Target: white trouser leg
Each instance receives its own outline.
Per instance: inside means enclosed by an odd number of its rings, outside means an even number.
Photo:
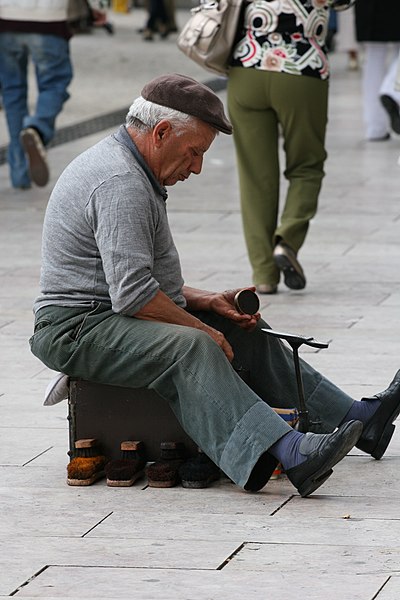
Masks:
[[[396,80],[398,69],[400,69],[400,53],[396,52],[394,60],[391,63],[383,80],[382,84],[380,88],[380,95],[387,95],[394,99],[400,105],[400,89],[396,90]],[[398,45],[396,45],[394,49],[398,49]]]
[[[386,59],[388,51],[392,49],[389,43],[367,42],[365,45],[365,60],[362,85],[363,93],[363,112],[365,128],[365,132],[367,139],[371,139],[383,137],[390,131],[388,115],[381,104],[379,96],[380,89],[386,70]]]

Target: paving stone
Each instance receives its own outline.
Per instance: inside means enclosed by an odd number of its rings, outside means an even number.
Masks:
[[[400,550],[397,545],[393,547],[371,547],[354,544],[349,538],[347,546],[337,546],[331,543],[323,545],[291,544],[247,543],[227,564],[226,569],[236,571],[251,571],[274,572],[278,570],[278,565],[290,565],[292,577],[297,579],[298,574],[307,571],[311,573],[318,573],[319,578],[330,576],[334,573],[339,580],[342,574],[367,575],[375,574],[390,575],[399,571]]]
[[[287,515],[279,510],[272,515],[246,514],[228,514],[223,516],[210,513],[194,514],[189,517],[190,527],[184,528],[180,527],[181,511],[160,514],[155,511],[150,515],[145,511],[140,523],[135,522],[132,516],[118,509],[89,533],[87,537],[106,538],[120,538],[129,539],[144,538],[151,539],[155,528],[159,531],[160,539],[177,539],[179,529],[179,539],[192,539],[194,544],[198,540],[210,540],[247,542],[252,541],[282,544],[299,544],[324,545],[328,542],[338,546],[347,546],[352,539],[358,546],[397,547],[400,530],[400,521],[387,519],[366,519],[354,517],[344,512],[332,518],[314,516],[312,506],[309,515],[297,519],[294,511]]]
[[[51,598],[125,598],[134,595],[142,600],[153,600],[158,597],[167,600],[242,600],[244,593],[254,600],[265,600],[267,592],[269,600],[279,600],[293,597],[293,581],[291,572],[278,570],[274,573],[244,573],[220,571],[178,571],[150,569],[117,569],[95,568],[90,570],[90,578],[87,569],[76,567],[49,567],[19,592],[17,597],[34,598],[40,597]],[[338,577],[331,575],[325,576],[316,583],[315,578],[297,574],[296,583],[296,597],[311,600],[334,600],[339,597],[349,600],[363,600],[373,597],[385,581],[383,576],[367,576],[359,577],[342,575]],[[94,579],[97,583],[96,588],[101,589],[101,595],[95,592],[92,583]]]
[[[387,582],[376,597],[379,600],[397,600],[400,596],[400,576],[391,576]]]
[[[52,428],[26,428],[14,426],[1,428],[2,445],[0,447],[0,464],[5,465],[12,465],[16,466],[25,464],[36,459],[42,454],[46,452],[53,446],[59,444],[60,439],[66,440],[66,429],[57,430]],[[25,442],[29,439],[29,445]]]

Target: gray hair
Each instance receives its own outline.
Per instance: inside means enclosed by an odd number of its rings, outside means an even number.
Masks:
[[[144,132],[153,129],[161,120],[165,119],[173,123],[177,128],[177,136],[186,128],[194,125],[198,120],[197,118],[179,111],[145,100],[142,96],[138,96],[134,101],[130,107],[126,117],[126,126],[131,127],[140,132]]]

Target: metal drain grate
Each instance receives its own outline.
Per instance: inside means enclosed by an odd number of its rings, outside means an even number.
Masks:
[[[97,117],[91,118],[85,121],[61,128],[57,131],[52,141],[49,143],[48,148],[60,145],[119,125],[125,122],[125,118],[128,111],[128,107],[126,107]],[[227,80],[223,76],[203,82],[216,93],[225,89]],[[0,165],[7,163],[7,144],[0,147]]]

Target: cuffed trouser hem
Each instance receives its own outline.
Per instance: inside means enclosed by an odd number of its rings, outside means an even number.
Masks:
[[[225,447],[221,457],[220,467],[238,486],[245,487],[251,476],[253,470],[260,458],[273,444],[289,431],[288,425],[281,418],[271,419],[271,409],[265,404],[261,402],[255,404],[247,411],[236,425]],[[268,479],[267,475],[265,483]]]

